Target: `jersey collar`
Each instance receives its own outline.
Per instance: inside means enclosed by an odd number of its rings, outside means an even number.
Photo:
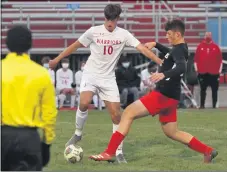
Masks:
[[[28,54],[24,53],[21,55],[16,54],[18,53],[11,53],[7,54],[6,58],[16,58],[20,57],[25,59],[29,59],[30,61],[30,56]]]

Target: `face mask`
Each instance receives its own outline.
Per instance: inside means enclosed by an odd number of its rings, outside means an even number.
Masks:
[[[84,70],[84,66],[82,66],[81,69],[82,72]]]
[[[212,39],[210,37],[206,37],[205,40],[207,43],[210,43]]]
[[[62,63],[62,67],[65,69],[67,69],[69,66],[69,64],[67,63]]]
[[[47,69],[49,69],[49,64],[48,63],[44,63],[43,66],[44,67]]]
[[[130,64],[130,62],[125,62],[123,64],[122,62],[122,66],[125,68],[128,68]]]

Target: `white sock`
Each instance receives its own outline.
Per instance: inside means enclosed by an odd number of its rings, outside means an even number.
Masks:
[[[59,95],[59,101],[60,99],[59,103],[59,107],[62,107],[66,98],[66,95],[62,94]]]
[[[118,147],[116,152],[116,156],[121,153],[122,155],[123,153],[123,149],[122,151],[123,147],[123,140],[120,145]],[[117,130],[119,125],[113,124],[113,132],[114,134]]]
[[[76,114],[76,127],[75,134],[79,136],[83,135],[82,134],[82,132],[83,128],[88,116],[88,110],[84,112],[81,112],[79,108],[78,107]]]
[[[71,95],[71,107],[72,109],[75,105],[76,95]]]

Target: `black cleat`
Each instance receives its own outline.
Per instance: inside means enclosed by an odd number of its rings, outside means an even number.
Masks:
[[[204,163],[211,163],[214,158],[218,155],[218,152],[216,150],[212,150],[209,154],[205,154],[204,157]]]

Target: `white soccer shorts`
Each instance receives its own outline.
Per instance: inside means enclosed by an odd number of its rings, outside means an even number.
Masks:
[[[120,99],[119,92],[115,77],[106,79],[104,78],[98,78],[93,75],[83,74],[80,87],[80,93],[84,91],[91,91],[98,94],[101,99],[104,100],[111,102],[120,102]]]

